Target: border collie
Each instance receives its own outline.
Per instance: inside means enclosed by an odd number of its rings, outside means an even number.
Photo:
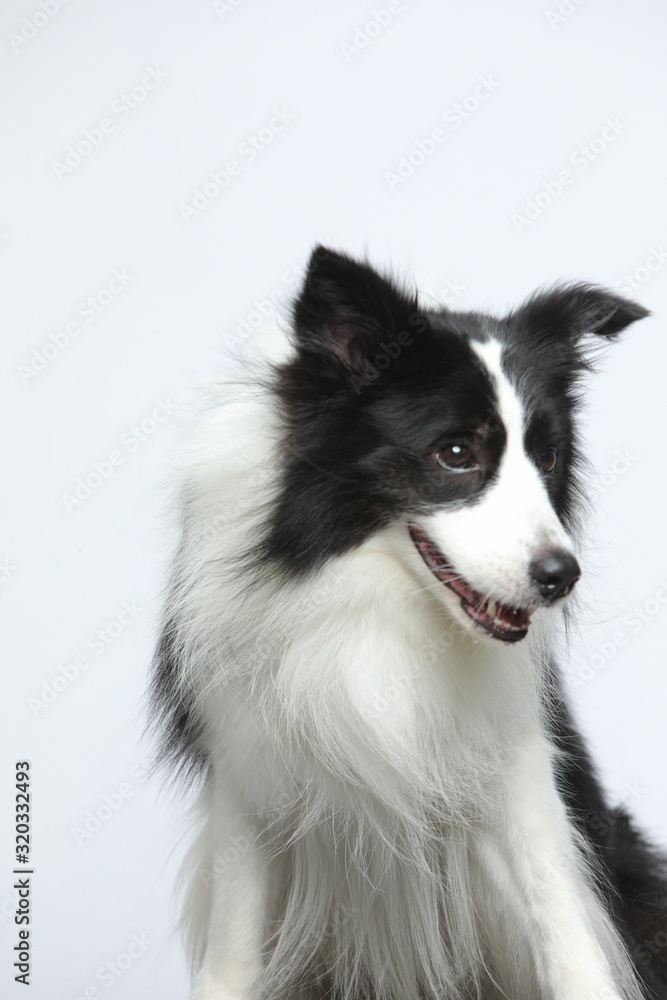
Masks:
[[[185,932],[192,962],[194,1000],[496,1000],[628,1000],[667,995],[667,879],[663,862],[622,810],[610,808],[567,708],[552,650],[565,625],[563,608],[581,572],[575,555],[582,460],[576,428],[577,409],[596,338],[610,340],[648,311],[608,290],[577,282],[538,292],[506,317],[421,307],[417,298],[361,261],[318,247],[293,310],[292,354],[205,412],[196,427],[182,493],[182,530],[154,669],[152,712],[162,736],[161,759],[189,781],[201,783],[199,832],[186,866]]]

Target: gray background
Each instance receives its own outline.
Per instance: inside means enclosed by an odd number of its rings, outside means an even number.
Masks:
[[[5,652],[0,797],[0,975],[3,997],[24,995],[11,979],[13,761],[32,760],[34,805],[33,998],[184,998],[188,979],[170,923],[169,898],[181,847],[172,854],[182,805],[146,778],[140,705],[175,528],[173,502],[184,423],[199,401],[201,382],[232,366],[231,356],[271,348],[308,251],[317,239],[362,254],[451,304],[505,310],[542,282],[570,276],[626,287],[654,312],[606,355],[588,393],[587,435],[598,475],[580,613],[570,644],[568,675],[579,714],[614,799],[627,801],[659,842],[667,844],[664,642],[667,560],[663,499],[667,281],[664,117],[667,11],[659,2],[579,2],[526,2],[461,4],[403,0],[383,27],[372,17],[389,3],[147,0],[72,0],[68,3],[4,0],[0,14],[4,158],[0,215],[4,361],[0,370],[4,452],[0,587]],[[66,497],[114,451],[121,459],[85,500],[74,505]],[[250,159],[243,142],[269,127],[276,108],[292,120]],[[391,177],[426,140],[436,128],[443,137],[403,181]],[[135,935],[144,941],[142,953],[118,976],[108,970]],[[234,158],[241,167],[222,191],[208,177]],[[196,215],[183,209],[208,182],[210,198]],[[44,699],[69,663],[71,676],[48,705]],[[88,837],[80,832],[96,810],[105,818]],[[518,219],[542,191],[532,222]],[[616,122],[613,140],[600,140],[608,118]],[[487,80],[484,100],[473,98],[481,77]],[[150,423],[160,399],[167,419]],[[559,193],[555,180],[567,169],[570,180]],[[124,603],[136,609],[115,625]]]

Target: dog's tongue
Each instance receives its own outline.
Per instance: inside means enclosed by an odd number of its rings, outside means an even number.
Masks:
[[[530,610],[513,608],[485,598],[458,575],[452,565],[426,534],[426,533],[412,524],[409,529],[412,540],[424,560],[436,577],[460,597],[462,608],[470,618],[495,638],[508,642],[517,642],[526,635],[530,621]]]

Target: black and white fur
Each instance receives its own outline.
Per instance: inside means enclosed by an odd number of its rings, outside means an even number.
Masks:
[[[229,391],[198,421],[182,495],[183,527],[155,667],[152,701],[166,763],[201,785],[201,829],[190,854],[185,921],[197,1000],[469,1000],[628,1000],[667,996],[667,950],[650,944],[667,932],[667,884],[663,865],[623,812],[609,808],[567,709],[550,651],[564,624],[562,605],[579,572],[576,560],[579,455],[575,417],[591,342],[612,338],[647,311],[594,285],[570,284],[536,294],[506,318],[421,308],[417,300],[365,264],[318,247],[294,308],[292,355],[265,377]]]

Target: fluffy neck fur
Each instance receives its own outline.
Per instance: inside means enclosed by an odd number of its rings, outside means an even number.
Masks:
[[[235,786],[269,856],[288,876],[274,903],[274,934],[268,945],[263,996],[298,996],[303,980],[321,974],[322,995],[331,987],[336,997],[366,996],[412,1000],[495,996],[494,971],[489,966],[494,941],[480,928],[478,882],[487,876],[474,859],[476,838],[505,822],[502,776],[522,742],[543,732],[542,703],[553,614],[537,612],[529,637],[516,648],[476,641],[456,624],[414,571],[414,551],[403,524],[380,531],[358,548],[328,562],[322,571],[302,580],[289,580],[269,570],[246,572],[244,554],[253,548],[278,477],[282,428],[273,408],[252,399],[211,410],[202,421],[186,487],[186,530],[171,601],[180,666],[178,682],[201,722],[200,742],[211,762],[204,796],[219,779]],[[210,815],[190,858],[195,867],[215,866],[216,819]],[[192,929],[208,910],[207,894],[197,879],[188,904]],[[534,981],[534,969],[510,972],[517,991]],[[201,959],[194,929],[191,940],[194,964]]]

